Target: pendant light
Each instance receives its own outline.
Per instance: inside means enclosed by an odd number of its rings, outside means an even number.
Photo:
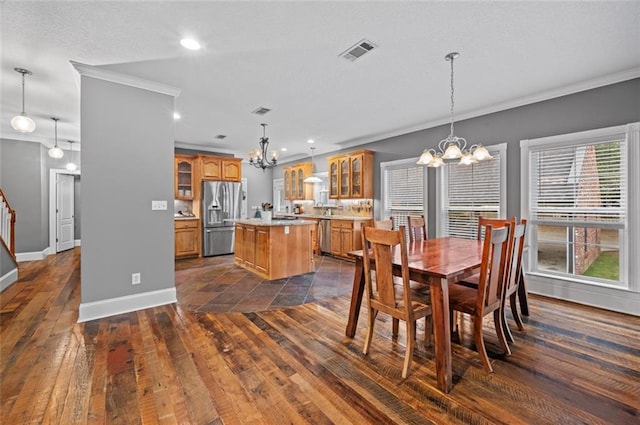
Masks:
[[[32,72],[26,69],[20,68],[14,68],[14,70],[22,75],[22,112],[11,120],[11,124],[14,130],[23,133],[30,133],[34,131],[36,126],[35,122],[29,117],[27,115],[25,111],[25,75],[32,75]]]
[[[66,164],[65,168],[69,171],[76,171],[78,167],[77,166],[77,165],[73,160],[74,155],[72,146],[74,142],[70,140],[68,140],[70,153],[69,154],[70,158],[68,163]]]
[[[429,167],[440,167],[457,160],[459,160],[458,164],[469,165],[485,160],[492,159],[492,157],[484,146],[480,145],[471,145],[467,151],[467,142],[465,138],[454,136],[454,60],[461,55],[457,52],[451,52],[445,56],[445,60],[451,62],[450,81],[450,134],[438,143],[438,152],[434,149],[425,149],[416,164],[425,165]]]
[[[306,183],[321,183],[322,179],[314,175],[316,173],[316,169],[315,165],[314,156],[315,147],[310,147],[312,154],[312,175],[311,175],[303,180],[305,184]]]
[[[57,140],[57,125],[59,118],[54,117],[50,118],[54,121],[55,125],[55,142],[54,146],[49,149],[48,153],[50,157],[57,159],[61,158],[65,155],[62,149],[58,147]]]

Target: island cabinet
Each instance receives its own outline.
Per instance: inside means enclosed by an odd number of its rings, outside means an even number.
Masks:
[[[369,199],[373,198],[373,170],[374,152],[366,150],[360,150],[345,154],[337,155],[328,158],[329,198],[336,199]]]
[[[199,175],[202,180],[211,180],[232,181],[241,182],[241,158],[221,157],[209,155],[198,155],[199,167]]]
[[[259,219],[251,219],[238,221],[235,228],[235,264],[248,270],[265,279],[274,280],[315,271],[311,240],[311,230],[314,225],[314,222],[286,221],[281,222],[276,220],[265,222]]]
[[[332,255],[346,259],[353,260],[352,258],[348,256],[348,252],[362,249],[361,235],[362,227],[369,225],[371,225],[371,220],[332,219],[330,224],[331,228],[331,251]]]
[[[200,244],[199,219],[180,219],[178,220],[174,220],[175,236],[175,258],[179,258],[196,257],[200,255]]]
[[[283,172],[285,191],[285,200],[313,200],[313,184],[304,182],[305,179],[313,174],[313,163],[300,163],[284,168]]]

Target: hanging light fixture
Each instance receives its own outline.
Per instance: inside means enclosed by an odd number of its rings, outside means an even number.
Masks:
[[[316,172],[316,170],[314,156],[315,147],[310,147],[312,154],[312,175],[311,175],[303,180],[305,184],[306,183],[321,183],[322,179],[314,175]]]
[[[32,72],[26,69],[20,68],[14,68],[14,70],[22,75],[22,112],[11,120],[11,124],[14,129],[19,132],[24,133],[30,133],[34,131],[36,126],[35,122],[29,117],[27,115],[25,111],[25,75],[32,75]]]
[[[70,157],[69,161],[66,165],[65,168],[69,171],[76,171],[78,167],[77,166],[77,165],[73,160],[74,155],[72,146],[74,142],[70,140],[68,140],[70,153]]]
[[[269,155],[271,159],[267,159],[267,152],[269,140],[266,136],[266,128],[267,124],[263,123],[261,125],[263,128],[263,136],[259,142],[259,148],[249,151],[249,163],[253,165],[257,168],[261,168],[263,171],[268,168],[274,168],[277,164],[277,151],[271,151]]]
[[[450,108],[450,134],[438,143],[438,152],[434,149],[425,149],[416,164],[425,165],[432,167],[440,167],[459,159],[458,164],[469,165],[484,160],[492,158],[487,149],[481,145],[471,145],[467,151],[467,142],[465,138],[454,136],[454,120],[453,116],[454,106],[454,59],[458,58],[460,54],[456,51],[445,55],[445,60],[451,61],[451,85]]]
[[[54,117],[50,118],[55,122],[55,142],[54,146],[49,149],[48,152],[49,156],[56,159],[62,158],[64,155],[64,153],[62,149],[58,147],[57,140],[57,125],[59,118]]]

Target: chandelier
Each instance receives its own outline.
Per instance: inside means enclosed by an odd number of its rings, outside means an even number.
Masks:
[[[257,168],[261,168],[263,171],[268,168],[274,168],[277,164],[277,151],[271,151],[269,155],[271,159],[270,160],[266,159],[267,157],[267,151],[269,143],[269,139],[265,136],[266,128],[267,124],[263,123],[261,125],[263,128],[263,136],[258,143],[259,143],[259,148],[249,151],[249,163],[253,165]]]
[[[481,145],[471,145],[467,150],[467,142],[465,138],[454,136],[454,120],[453,116],[454,106],[454,59],[460,56],[458,52],[453,52],[445,55],[445,60],[451,61],[451,85],[450,108],[450,134],[438,143],[438,152],[434,149],[425,149],[416,164],[425,165],[429,167],[439,167],[459,160],[458,164],[468,165],[476,163],[480,161],[492,158],[487,149]]]

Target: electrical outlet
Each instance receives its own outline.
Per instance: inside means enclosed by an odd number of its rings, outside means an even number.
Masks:
[[[131,281],[132,285],[136,285],[141,283],[141,273],[132,273],[132,279]]]

